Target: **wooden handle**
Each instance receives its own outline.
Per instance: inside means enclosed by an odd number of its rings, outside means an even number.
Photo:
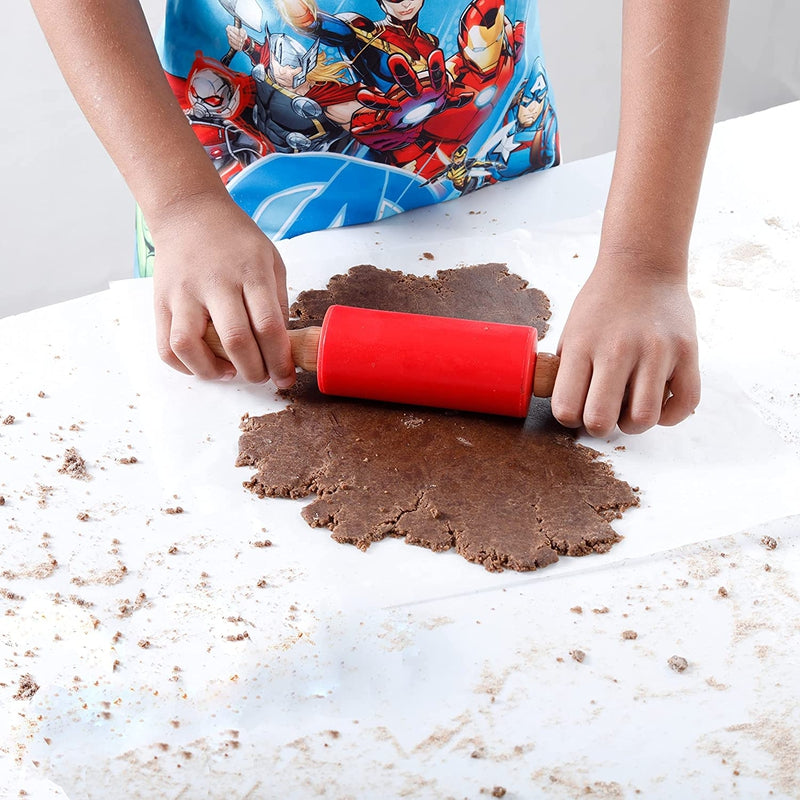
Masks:
[[[560,361],[559,356],[548,353],[538,353],[536,357],[533,382],[533,396],[546,398],[552,396],[553,390]]]
[[[317,368],[318,350],[321,328],[313,326],[299,329],[288,330],[293,362],[302,369],[311,372],[315,372]],[[212,323],[209,323],[205,334],[204,340],[215,355],[220,358],[230,360],[223,346],[219,336]]]

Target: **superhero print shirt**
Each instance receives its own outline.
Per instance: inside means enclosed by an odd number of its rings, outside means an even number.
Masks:
[[[557,121],[542,58],[536,0],[199,0],[169,0],[159,50],[167,78],[190,124],[235,200],[273,241],[331,227],[370,222],[417,207],[457,197],[490,184],[556,165],[559,160]],[[141,218],[138,242],[140,275],[151,272],[152,250]]]

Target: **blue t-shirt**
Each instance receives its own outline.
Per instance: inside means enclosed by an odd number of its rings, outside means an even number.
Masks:
[[[165,72],[179,103],[234,199],[273,241],[327,228],[374,221],[393,214],[460,196],[490,184],[559,163],[557,123],[542,58],[536,0],[328,0],[168,0],[160,51]],[[151,272],[152,248],[140,218],[139,274]]]

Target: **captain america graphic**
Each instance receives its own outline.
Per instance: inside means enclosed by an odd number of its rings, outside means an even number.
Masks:
[[[325,228],[374,221],[409,209],[454,198],[504,180],[559,163],[558,125],[547,75],[543,67],[536,0],[218,0],[167,0],[167,17],[159,55],[188,119],[215,161],[232,196],[274,241]],[[206,93],[203,98],[191,97],[192,82]]]

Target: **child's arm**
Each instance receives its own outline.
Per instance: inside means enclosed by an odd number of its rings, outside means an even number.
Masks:
[[[32,0],[32,5],[67,82],[87,118],[127,182],[149,225],[156,249],[155,306],[158,350],[164,361],[179,370],[209,379],[233,374],[229,363],[215,358],[201,339],[211,318],[237,371],[249,381],[264,381],[268,373],[280,387],[294,383],[294,371],[285,327],[288,314],[285,271],[280,255],[252,220],[234,203],[190,127],[165,78],[139,3],[134,0]]]
[[[561,363],[553,397],[553,413],[565,426],[583,426],[594,436],[607,436],[617,423],[623,431],[637,434],[656,424],[675,425],[692,412],[699,401],[700,388],[694,315],[687,288],[689,242],[718,93],[728,6],[727,0],[625,0],[623,18],[622,103],[618,148],[604,220],[599,254],[594,270],[575,301],[560,343]],[[662,399],[667,383],[673,395],[662,408]]]

